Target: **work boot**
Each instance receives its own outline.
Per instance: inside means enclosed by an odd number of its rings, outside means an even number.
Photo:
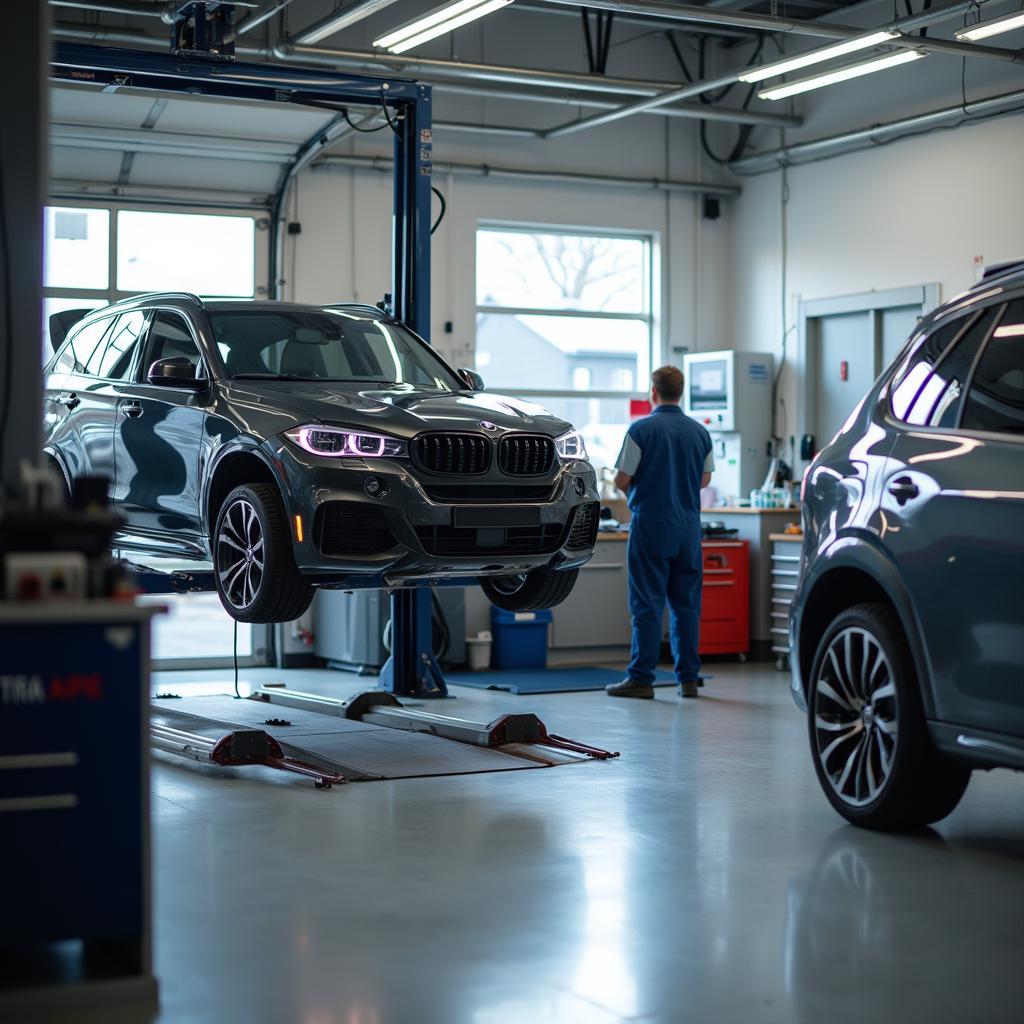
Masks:
[[[607,685],[605,689],[610,696],[650,699],[654,697],[654,689],[651,684],[632,679],[627,677],[617,683]]]
[[[678,688],[679,696],[683,698],[697,698],[699,695],[699,689],[700,683],[696,680],[689,680],[680,684]]]

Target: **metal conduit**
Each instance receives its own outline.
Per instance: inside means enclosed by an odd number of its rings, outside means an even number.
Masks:
[[[558,137],[605,124],[738,82],[746,68],[740,68],[729,74],[693,83],[650,98],[635,101],[609,112],[579,119],[547,131],[544,137]],[[893,21],[887,25],[876,27],[875,31],[885,28],[897,32],[907,31],[949,19],[963,13],[974,6],[974,0],[959,0],[952,4]],[[1015,62],[1021,60],[1020,52],[944,41],[938,41],[938,49],[966,56],[980,56]],[[917,37],[891,39],[892,45],[905,45],[917,49],[928,49],[929,43],[937,42]],[[874,30],[833,26],[829,29],[840,28],[844,38],[866,35]],[[679,8],[698,12],[705,17],[718,16],[702,8]],[[592,0],[598,7],[618,2],[618,0]],[[581,4],[584,0],[546,0],[555,3]],[[823,23],[813,22],[808,24],[821,28]],[[782,22],[789,26],[793,22]]]
[[[726,197],[734,197],[740,194],[739,186],[701,182],[647,178],[636,178],[575,172],[539,171],[497,167],[489,165],[434,161],[433,168],[436,175],[449,174],[562,183],[641,190],[674,192]],[[333,154],[314,161],[313,168],[321,167],[342,166],[382,172],[391,170],[391,158]]]
[[[478,96],[485,91],[488,95],[526,101],[585,104],[602,109],[617,110],[623,95],[655,96],[674,86],[671,82],[610,78],[603,76],[554,72],[446,60],[406,59],[359,51],[345,51],[308,47],[276,47],[273,53],[265,47],[238,45],[236,49],[237,56],[265,60],[272,56],[287,63],[306,63],[321,66],[359,68],[375,67],[391,72],[397,70],[414,74],[421,69],[427,72],[419,77],[439,90]],[[692,104],[652,110],[660,116],[695,118],[730,123],[763,124],[784,127],[800,126],[804,120],[797,116]],[[165,40],[118,30],[55,26],[53,34],[60,37],[99,43],[112,43],[163,49],[167,45]],[[593,91],[593,99],[567,94],[473,88],[454,84],[461,80],[586,91]],[[543,131],[537,130],[536,137],[543,137]]]
[[[883,142],[896,141],[904,135],[941,127],[948,122],[961,118],[967,121],[995,116],[1004,116],[1024,111],[1024,90],[1015,91],[940,109],[931,112],[803,143],[799,143],[742,158],[731,163],[729,168],[739,174],[758,174],[774,170],[784,165],[810,163],[844,153],[864,149]]]

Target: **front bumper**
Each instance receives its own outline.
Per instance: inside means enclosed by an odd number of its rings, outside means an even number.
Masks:
[[[279,439],[272,439],[263,446],[282,479],[296,562],[301,572],[319,585],[341,587],[401,586],[426,580],[453,581],[488,575],[505,575],[543,567],[570,569],[581,566],[591,559],[595,548],[571,549],[564,545],[577,506],[598,503],[596,476],[590,463],[570,462],[560,464],[554,477],[543,478],[552,485],[547,500],[443,503],[432,499],[407,459],[330,459],[309,454]],[[429,552],[420,538],[430,527],[452,527],[454,516],[463,509],[504,510],[536,517],[554,535],[557,526],[562,543],[557,550],[538,554],[514,554],[497,547],[481,548],[470,553],[440,554]],[[332,502],[343,502],[369,510],[392,532],[397,543],[387,550],[369,554],[323,554],[314,527],[319,509]],[[370,497],[364,485],[371,475],[383,484],[380,496]],[[435,482],[451,486],[465,481],[446,477]],[[523,479],[523,487],[536,487],[539,481]],[[301,540],[296,517],[302,517]],[[505,485],[518,482],[505,478]]]

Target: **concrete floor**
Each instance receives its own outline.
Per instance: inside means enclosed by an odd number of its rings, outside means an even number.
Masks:
[[[653,701],[614,701],[597,692],[529,697],[459,688],[444,712],[481,719],[509,709],[536,711],[553,731],[622,751],[618,760],[512,773],[354,784],[328,792],[266,770],[208,770],[162,759],[154,768],[156,967],[162,990],[161,1022],[281,1024],[603,1024],[626,1020],[653,1022],[1011,1022],[1024,1016],[1021,926],[1024,907],[1024,779],[1006,772],[976,773],[961,808],[933,831],[913,836],[880,836],[844,826],[819,792],[808,757],[803,721],[789,699],[786,677],[765,666],[717,664],[700,700],[681,702],[667,689]],[[364,687],[335,672],[290,672],[288,685],[343,696]],[[163,674],[156,685],[185,692],[186,674]],[[281,678],[281,673],[248,671],[242,680]]]

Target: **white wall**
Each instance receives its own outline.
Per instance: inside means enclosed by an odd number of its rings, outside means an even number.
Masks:
[[[784,205],[787,246],[785,265],[786,329],[795,328],[797,301],[937,282],[944,301],[975,283],[974,257],[981,257],[986,264],[1024,256],[1024,193],[1019,184],[1024,161],[1024,117],[1012,116],[924,135],[806,165],[788,168],[788,202]],[[779,352],[783,326],[783,171],[742,178],[743,193],[732,210],[729,250],[734,263],[733,300],[721,312],[735,346]],[[877,75],[876,80],[853,82],[819,92],[802,109],[808,124],[798,132],[787,132],[787,142],[813,139],[958,103],[961,95],[961,61],[940,57]],[[982,97],[1024,88],[1024,80],[1016,69],[974,60],[967,65],[968,98]],[[780,391],[789,412],[788,434],[796,430],[796,329],[787,337],[787,368]],[[778,132],[759,136],[758,150],[778,146]]]

